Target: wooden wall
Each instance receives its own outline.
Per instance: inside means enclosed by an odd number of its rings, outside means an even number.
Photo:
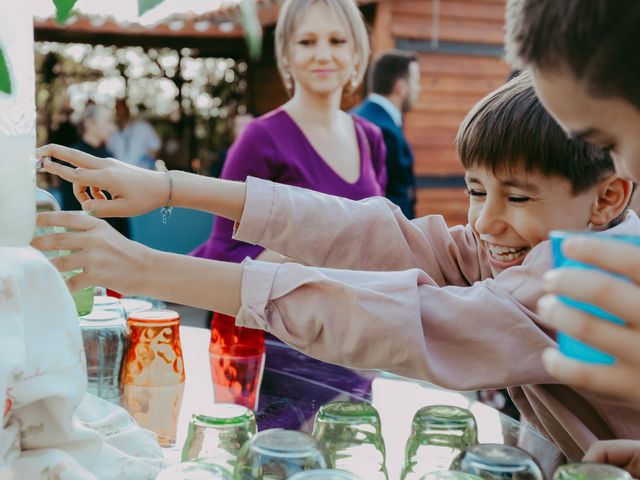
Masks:
[[[379,4],[380,11],[389,10],[385,15],[391,18],[382,24],[376,24],[376,29],[387,29],[391,37],[390,41],[395,46],[418,51],[422,76],[422,91],[416,108],[407,115],[405,122],[406,134],[416,153],[416,173],[419,178],[418,214],[423,215],[435,213],[443,214],[450,224],[465,223],[467,199],[460,184],[460,178],[464,172],[455,151],[454,140],[459,125],[467,112],[478,100],[503,83],[509,74],[510,68],[501,58],[500,53],[503,44],[504,0],[441,0],[438,27],[438,48],[433,48],[431,42],[434,29],[433,0],[393,0]],[[373,38],[382,38],[374,48],[377,52],[389,46],[389,39],[385,42],[383,33],[377,32]]]

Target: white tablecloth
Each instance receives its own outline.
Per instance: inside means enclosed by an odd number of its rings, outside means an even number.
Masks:
[[[162,455],[153,435],[137,426],[126,411],[86,393],[86,375],[84,351],[73,300],[59,274],[40,253],[30,248],[0,248],[0,406],[5,406],[0,442],[0,472],[11,469],[16,480],[154,479],[162,462]]]

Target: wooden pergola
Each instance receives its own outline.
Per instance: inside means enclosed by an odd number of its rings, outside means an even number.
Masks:
[[[176,49],[185,48],[197,49],[200,56],[233,58],[240,59],[247,58],[247,52],[244,40],[244,34],[239,21],[239,10],[237,6],[231,6],[201,15],[186,14],[174,15],[152,26],[144,26],[137,23],[124,22],[111,18],[103,18],[81,15],[74,17],[64,25],[57,24],[54,18],[35,19],[35,41],[51,41],[55,42],[111,45],[119,47],[138,46],[145,48],[154,48],[167,47]],[[261,25],[266,32],[265,41],[268,45],[270,32],[276,24],[281,0],[258,0],[258,12]],[[362,0],[358,2],[367,16],[371,16],[373,12],[371,6],[380,0]]]

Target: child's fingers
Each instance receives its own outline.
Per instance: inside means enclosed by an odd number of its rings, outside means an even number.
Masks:
[[[640,331],[599,318],[564,304],[554,296],[549,295],[542,298],[538,304],[538,311],[541,321],[552,328],[563,332],[587,344],[611,354],[622,360],[640,364],[640,348],[637,347],[640,342]]]
[[[547,349],[543,355],[543,362],[547,371],[561,382],[568,384],[574,387],[611,395],[620,398],[627,398],[631,397],[636,401],[640,402],[640,380],[637,375],[636,370],[622,363],[610,366],[583,363],[569,358],[563,355],[557,349]]]

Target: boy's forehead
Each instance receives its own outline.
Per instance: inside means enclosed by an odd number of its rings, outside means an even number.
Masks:
[[[533,191],[539,191],[544,189],[545,183],[556,181],[562,181],[561,177],[545,174],[536,170],[528,170],[521,164],[514,163],[513,167],[493,169],[480,166],[471,166],[466,172],[465,177],[467,181],[485,183],[486,181],[499,183],[504,186],[511,186]]]
[[[544,106],[551,115],[565,131],[569,136],[593,128],[589,121],[600,113],[598,106],[583,84],[581,84],[567,68],[545,69],[533,67],[531,71],[532,81],[536,94]]]

